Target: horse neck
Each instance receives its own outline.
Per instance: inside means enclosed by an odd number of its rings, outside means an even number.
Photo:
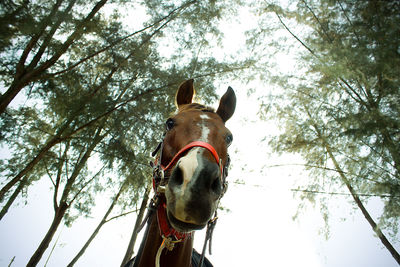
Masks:
[[[174,266],[191,267],[191,258],[193,246],[193,237],[188,237],[183,241],[175,244],[173,249],[174,250],[170,251],[166,248],[164,248],[161,254],[160,259],[160,267]],[[155,266],[156,255],[162,243],[163,239],[160,234],[156,214],[150,218],[151,221],[143,249],[138,267],[151,267]]]

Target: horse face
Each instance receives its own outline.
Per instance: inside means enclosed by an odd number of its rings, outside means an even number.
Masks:
[[[185,232],[203,228],[211,218],[216,209],[223,190],[221,169],[210,151],[201,147],[194,147],[178,160],[171,172],[165,194],[167,205],[167,217],[172,227],[179,231]],[[206,110],[198,104],[191,104],[193,93],[193,81],[186,81],[178,90],[176,99],[179,109],[178,114],[168,119],[166,124],[167,132],[164,141],[162,164],[165,166],[181,148],[194,141],[202,141],[212,145],[225,165],[227,160],[227,148],[232,140],[232,135],[225,125],[226,120],[232,116],[235,108],[236,96],[230,87],[221,100],[217,112]]]

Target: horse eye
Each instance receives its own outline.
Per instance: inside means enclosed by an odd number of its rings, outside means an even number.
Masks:
[[[175,123],[173,119],[169,118],[166,122],[166,130],[168,131],[172,129],[174,127]]]
[[[225,140],[228,147],[232,142],[233,140],[233,138],[232,134],[228,134],[225,138]]]

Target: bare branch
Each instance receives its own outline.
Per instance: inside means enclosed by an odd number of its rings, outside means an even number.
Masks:
[[[326,192],[313,190],[301,189],[291,189],[291,191],[298,192],[308,193],[317,194],[337,195],[347,196],[351,196],[353,195],[349,193],[331,192]],[[400,198],[400,196],[386,195],[369,194],[365,194],[355,193],[356,196],[367,197],[371,197],[390,198]]]
[[[328,39],[328,40],[331,44],[333,41],[333,40],[329,35],[323,26],[320,20],[319,19],[308,4],[307,4],[305,0],[302,0],[302,1],[306,7],[312,14],[315,19],[320,26],[324,34]]]
[[[58,209],[58,201],[57,203],[58,192],[61,180],[62,171],[64,163],[65,161],[66,165],[66,177],[68,177],[68,176],[67,160],[68,162],[67,153],[68,152],[70,143],[68,142],[67,141],[64,151],[63,156],[60,155],[60,160],[59,158],[60,164],[58,170],[54,191],[53,199],[53,203],[55,211]],[[60,147],[60,153],[61,151],[61,145]]]
[[[321,58],[310,48],[295,35],[286,25],[282,20],[278,13],[276,11],[275,13],[278,18],[280,22],[284,27],[298,42],[305,48],[314,56],[319,59]]]
[[[94,175],[85,183],[84,184],[78,191],[74,196],[70,202],[69,205],[71,205],[80,194],[83,190],[84,189],[85,189],[88,184],[89,184],[105,169],[106,165],[103,165],[101,169]]]
[[[140,209],[135,209],[137,210],[134,210],[120,214],[112,217],[106,220],[105,219],[105,223],[107,223],[112,220],[122,217],[127,215],[138,211]]]

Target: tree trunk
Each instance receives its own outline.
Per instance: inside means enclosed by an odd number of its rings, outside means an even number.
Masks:
[[[10,181],[0,190],[0,201],[4,198],[5,194],[23,177],[32,170],[32,169],[44,156],[52,147],[61,141],[62,140],[58,137],[60,136],[56,136],[50,140],[40,151],[35,157],[35,158],[28,163],[26,167],[22,170]]]
[[[325,146],[327,150],[328,154],[332,161],[343,182],[344,182],[351,194],[354,200],[366,219],[382,243],[388,250],[400,266],[400,256],[399,254],[386,237],[375,222],[363,204],[355,191],[351,185],[350,182],[344,174],[334,156],[329,146],[325,142]]]
[[[67,209],[68,209],[68,205],[66,203],[62,203],[58,209],[57,210],[54,216],[53,221],[48,231],[39,246],[35,252],[32,256],[27,265],[27,267],[31,267],[36,266],[39,262],[43,254],[48,247],[56,231],[64,216]]]
[[[145,210],[146,210],[148,199],[149,201],[149,196],[152,184],[150,182],[146,189],[141,205],[139,213],[136,219],[135,225],[128,246],[126,253],[122,261],[121,266],[122,267],[132,258],[134,246],[137,238],[139,228],[142,222]]]
[[[386,237],[375,222],[363,204],[361,200],[353,188],[350,182],[344,174],[344,173],[332,152],[331,148],[322,134],[318,127],[314,122],[310,113],[306,107],[309,118],[312,120],[313,126],[318,136],[321,140],[329,156],[333,163],[336,170],[339,174],[343,182],[346,186],[350,192],[354,200],[364,216],[382,243],[388,250],[399,265],[400,265],[400,256],[399,254]]]
[[[107,218],[113,209],[119,198],[121,194],[124,190],[125,184],[127,183],[128,179],[126,179],[122,185],[119,191],[115,197],[114,198],[110,206],[105,214],[99,224],[94,231],[87,241],[81,249],[73,259],[67,266],[70,267],[74,266],[74,265],[82,255],[83,255],[87,248],[99,232],[102,227],[106,222],[107,224]]]
[[[21,82],[14,82],[10,87],[4,94],[0,96],[0,114],[2,114],[10,103],[26,84],[25,84]]]
[[[91,97],[87,97],[89,98],[83,100],[79,108],[77,108],[71,116],[59,127],[54,136],[50,138],[44,146],[34,158],[27,164],[23,170],[22,170],[10,181],[0,190],[0,203],[7,192],[19,181],[35,167],[38,162],[43,158],[52,147],[61,142],[69,138],[79,130],[75,130],[66,134],[63,133],[70,127],[71,122],[83,111],[81,111],[88,102],[90,101]],[[78,128],[80,130],[90,125],[86,124]]]
[[[14,256],[11,260],[8,266],[9,267],[11,267],[13,262],[14,262],[16,256]]]
[[[25,176],[23,180],[21,180],[18,186],[5,205],[2,209],[0,213],[0,222],[2,219],[8,211],[8,210],[12,204],[23,188],[27,180],[27,176]]]
[[[59,207],[55,211],[55,215],[52,223],[47,233],[38,248],[33,255],[27,265],[28,266],[36,266],[40,260],[43,254],[48,247],[58,227],[61,222],[64,215],[69,206],[72,205],[73,199],[67,206],[67,200],[77,177],[82,169],[85,165],[91,153],[96,146],[105,136],[100,135],[102,128],[105,122],[103,122],[103,125],[97,128],[93,141],[75,166],[74,170],[67,182],[64,188]]]

